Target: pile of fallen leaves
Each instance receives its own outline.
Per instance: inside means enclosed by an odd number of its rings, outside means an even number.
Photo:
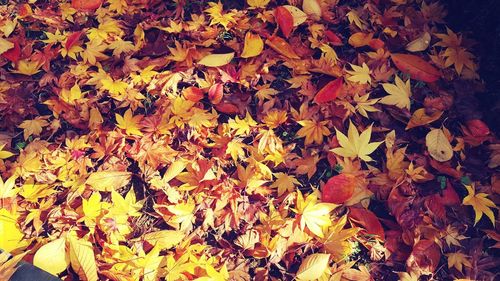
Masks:
[[[15,256],[0,255],[0,279],[8,280],[20,258],[66,280],[493,280],[498,273],[500,237],[495,224],[498,220],[500,143],[482,120],[474,98],[483,89],[472,48],[474,43],[446,26],[444,6],[436,0],[253,0],[241,1],[81,0],[53,1],[0,1],[0,248]]]

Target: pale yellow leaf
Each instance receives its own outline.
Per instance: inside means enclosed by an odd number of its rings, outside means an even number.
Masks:
[[[321,7],[318,0],[304,0],[302,6],[303,11],[314,20],[318,20],[320,19],[322,14]]]
[[[98,281],[97,268],[92,244],[90,242],[73,237],[69,237],[70,251],[70,259],[71,265],[73,269],[79,276],[80,280],[89,281]]]
[[[402,109],[406,108],[406,109],[410,110],[410,103],[411,89],[410,78],[404,83],[400,77],[396,75],[395,80],[395,84],[387,83],[383,83],[382,85],[384,89],[389,95],[382,98],[378,101],[383,104],[392,105]]]
[[[60,238],[46,244],[39,248],[34,256],[33,260],[33,264],[38,267],[54,275],[57,275],[63,271],[68,267],[70,261],[68,255],[66,251],[66,238]]]
[[[130,181],[131,173],[124,171],[98,171],[100,172],[95,172],[90,175],[87,180],[86,184],[90,185],[94,190],[110,192],[110,191],[115,190],[124,186]]]
[[[198,64],[210,67],[218,67],[223,66],[229,63],[230,63],[234,56],[234,52],[230,52],[232,53],[222,54],[211,54],[206,56],[199,61]]]
[[[3,38],[0,38],[0,54],[2,54],[7,51],[13,48],[14,46],[15,45],[11,42]]]
[[[307,14],[295,6],[287,5],[282,6],[287,9],[289,11],[293,18],[293,26],[295,26],[295,27],[303,23],[307,20]]]
[[[411,42],[407,44],[406,49],[407,50],[411,52],[418,52],[426,50],[429,46],[431,40],[431,36],[429,32],[426,32],[419,37]]]
[[[152,232],[144,235],[144,240],[151,244],[151,245],[156,246],[161,250],[167,250],[175,246],[181,242],[185,238],[186,234],[182,231],[170,230],[162,230],[160,231]]]
[[[163,177],[164,182],[168,182],[174,178],[182,172],[186,167],[188,163],[187,161],[181,158],[176,160],[168,167],[168,168]]]
[[[426,136],[426,145],[429,152],[432,157],[436,160],[440,162],[445,162],[451,159],[453,155],[453,150],[451,145],[448,139],[444,133],[442,129],[432,129]]]
[[[297,279],[302,281],[311,280],[315,280],[320,278],[326,270],[327,270],[330,256],[330,254],[317,253],[307,256],[302,262],[297,272],[296,277]]]

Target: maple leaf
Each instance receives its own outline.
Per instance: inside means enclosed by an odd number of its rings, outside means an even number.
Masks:
[[[43,65],[39,62],[34,60],[26,59],[21,59],[17,64],[17,69],[11,72],[25,75],[30,76],[36,74],[41,71],[40,69]]]
[[[126,90],[128,86],[129,85],[125,82],[118,80],[113,80],[111,77],[107,76],[106,78],[101,80],[102,85],[102,89],[109,91],[110,94],[114,97],[118,97],[118,96],[126,94]]]
[[[476,69],[476,65],[473,60],[475,59],[474,55],[469,52],[464,48],[460,47],[456,48],[449,48],[444,51],[443,56],[446,58],[445,63],[445,67],[450,67],[448,66],[454,65],[455,69],[460,76],[464,67],[464,66],[473,71]]]
[[[303,127],[297,131],[297,137],[305,137],[305,141],[304,143],[306,146],[314,142],[318,144],[323,144],[323,137],[331,134],[330,130],[325,126],[329,121],[322,121],[318,122],[314,120],[302,120],[297,122]]]
[[[496,204],[489,199],[485,197],[489,196],[485,193],[476,193],[475,187],[472,185],[465,185],[468,192],[468,194],[463,200],[463,204],[472,206],[474,210],[475,214],[475,219],[474,226],[481,219],[484,214],[489,218],[493,225],[495,225],[495,219],[493,211],[489,208],[496,208]]]
[[[469,260],[471,258],[466,255],[462,253],[458,252],[454,252],[456,253],[452,253],[446,254],[446,255],[448,259],[448,268],[450,268],[454,267],[461,272],[462,272],[463,268],[463,266],[469,267],[471,268],[472,266]]]
[[[355,10],[351,10],[345,15],[347,16],[349,21],[352,25],[353,22],[359,29],[364,30],[365,28],[365,22],[361,19],[360,18],[358,14]]]
[[[274,183],[269,186],[272,188],[278,188],[278,196],[280,196],[287,191],[292,192],[293,191],[295,186],[300,184],[300,183],[294,176],[279,172],[280,173],[275,173],[275,175],[276,179]]]
[[[244,150],[245,144],[238,140],[233,140],[228,143],[227,142],[226,154],[230,154],[234,162],[238,161],[238,159],[243,159],[245,156],[245,152]]]
[[[298,189],[297,194],[296,207],[295,212],[300,215],[300,229],[304,230],[306,226],[311,232],[321,238],[325,237],[324,236],[323,229],[331,225],[332,223],[329,214],[332,210],[338,206],[334,204],[328,203],[317,203],[318,196],[315,192],[310,194],[304,199],[302,193]]]
[[[348,131],[348,136],[344,135],[343,133],[336,129],[336,135],[338,140],[341,147],[340,148],[336,148],[329,150],[336,154],[345,157],[358,157],[365,161],[374,161],[369,155],[383,142],[376,142],[370,143],[372,129],[371,125],[364,131],[360,135],[357,129],[351,120]]]
[[[351,71],[347,70],[346,72],[350,74],[351,76],[347,78],[348,80],[353,82],[357,82],[361,84],[369,84],[371,83],[371,79],[370,74],[371,72],[369,68],[366,64],[367,63],[363,63],[361,67],[356,65],[350,64],[353,70]]]
[[[127,54],[135,50],[135,45],[130,41],[125,41],[120,38],[116,38],[112,43],[106,47],[113,50],[113,55],[114,57],[118,57],[123,53]]]
[[[23,134],[25,140],[29,138],[28,137],[32,135],[37,136],[39,136],[42,131],[44,126],[45,127],[49,125],[49,123],[45,120],[49,117],[45,116],[39,116],[34,119],[30,120],[25,120],[17,127],[24,129]]]
[[[366,118],[370,118],[368,116],[368,112],[374,112],[381,111],[376,108],[373,105],[377,103],[380,99],[369,99],[370,95],[371,94],[367,94],[360,96],[356,94],[353,99],[356,104],[356,106],[353,111],[356,111]]]
[[[240,119],[237,115],[234,120],[232,119],[229,120],[228,124],[231,129],[236,130],[235,134],[238,136],[245,136],[249,134],[250,132],[251,127],[253,127],[257,125],[255,121],[251,116],[248,111],[247,111],[244,119]]]
[[[227,30],[230,23],[236,24],[236,20],[234,19],[235,13],[231,12],[230,12],[223,14],[223,6],[221,2],[219,1],[218,3],[210,2],[208,3],[209,7],[209,8],[205,9],[205,12],[209,14],[211,18],[210,26],[218,24],[220,24]]]
[[[76,101],[86,101],[84,100],[80,100],[83,98],[83,94],[78,84],[75,84],[70,90],[66,89],[62,89],[61,94],[61,99],[69,104],[74,105],[76,104]]]
[[[180,203],[172,206],[167,206],[167,208],[170,212],[175,215],[167,222],[182,231],[187,231],[191,230],[193,225],[194,219],[194,214],[195,206],[194,202],[190,201],[184,203]]]
[[[410,78],[404,83],[400,77],[396,75],[395,78],[395,84],[385,83],[381,84],[386,92],[389,93],[389,96],[386,96],[380,99],[380,103],[397,106],[399,108],[406,108],[410,111],[410,103],[411,89]]]
[[[0,179],[0,199],[3,199],[13,197],[17,194],[18,190],[14,189],[15,185],[15,182],[18,176],[14,175],[10,177],[4,182],[1,176]],[[0,207],[1,205],[1,200],[0,202]]]
[[[92,65],[96,65],[97,61],[99,60],[103,60],[108,58],[108,56],[102,53],[107,49],[108,46],[100,41],[96,40],[95,40],[87,43],[86,42],[86,47],[82,53],[81,54],[83,61]]]
[[[117,124],[118,127],[125,130],[127,135],[137,135],[141,136],[143,135],[141,131],[140,130],[140,122],[144,116],[140,115],[133,116],[132,112],[129,108],[122,117],[120,114],[115,113]]]
[[[132,81],[137,84],[141,82],[144,83],[150,83],[154,76],[155,76],[159,73],[158,72],[153,70],[155,67],[156,66],[152,65],[141,70],[139,75],[132,75],[133,79]]]
[[[460,241],[469,238],[459,233],[458,229],[450,225],[448,225],[446,231],[445,229],[445,234],[444,238],[447,245],[450,247],[453,245],[460,247],[461,245]]]

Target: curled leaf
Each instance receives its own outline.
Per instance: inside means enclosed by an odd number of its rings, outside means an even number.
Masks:
[[[244,47],[241,56],[243,58],[248,58],[257,56],[263,51],[264,45],[263,41],[259,35],[258,34],[254,34],[250,32],[247,32],[245,36]]]
[[[430,33],[426,32],[423,35],[418,38],[407,44],[406,49],[407,50],[411,52],[418,52],[423,51],[427,49],[430,43],[431,37]]]
[[[437,120],[442,116],[443,112],[441,111],[437,111],[431,114],[432,115],[427,115],[426,110],[425,108],[420,108],[414,112],[407,125],[406,130],[431,123]]]
[[[313,19],[315,20],[319,20],[320,19],[322,14],[321,7],[318,1],[319,0],[304,0],[303,3],[302,8],[305,13]]]
[[[300,58],[295,52],[293,49],[294,48],[283,39],[277,36],[272,36],[266,40],[266,44],[267,44],[274,50],[280,54],[286,57],[293,59],[300,59]]]

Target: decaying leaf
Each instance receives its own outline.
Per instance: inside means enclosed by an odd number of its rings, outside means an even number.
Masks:
[[[448,139],[442,129],[432,129],[426,136],[425,141],[426,139],[426,145],[429,152],[432,157],[438,161],[443,162],[450,160],[453,156],[453,149]]]

